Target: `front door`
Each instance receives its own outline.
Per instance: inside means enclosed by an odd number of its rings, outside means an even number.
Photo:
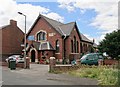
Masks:
[[[31,53],[31,62],[35,62],[35,50],[32,50]]]

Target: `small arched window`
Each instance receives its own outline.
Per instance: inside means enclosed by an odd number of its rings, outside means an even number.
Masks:
[[[56,40],[56,53],[59,53],[60,48],[59,41],[60,40]]]
[[[42,32],[37,33],[37,41],[46,40],[46,33],[41,31]]]

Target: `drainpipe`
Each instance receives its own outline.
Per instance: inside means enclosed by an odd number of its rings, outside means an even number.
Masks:
[[[64,49],[63,50],[63,63],[64,65],[65,58],[65,54],[66,56],[65,51],[66,51],[65,46],[65,40],[67,36],[66,35],[61,29],[59,26],[58,28],[62,33],[64,37],[62,38],[63,40],[62,39],[63,43],[64,47],[63,45]]]
[[[63,54],[64,55],[63,58],[63,65],[64,63],[64,62],[66,58],[65,54],[66,56],[66,48],[65,44],[66,34],[64,34],[63,43],[64,47]]]

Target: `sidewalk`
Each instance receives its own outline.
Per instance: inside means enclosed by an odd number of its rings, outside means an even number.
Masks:
[[[7,68],[3,69],[4,74],[3,75],[3,80],[4,80],[3,84],[5,84],[10,85],[8,84],[15,85],[22,85],[20,84],[25,85],[97,85],[98,81],[97,83],[97,80],[90,79],[86,78],[80,78],[72,76],[65,74],[52,74],[48,72],[49,66],[47,65],[35,64],[31,64],[31,68],[29,69],[21,69],[11,70],[6,67]]]

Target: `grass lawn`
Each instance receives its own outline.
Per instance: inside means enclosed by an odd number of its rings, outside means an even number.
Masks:
[[[83,77],[97,79],[99,81],[99,85],[114,85],[118,84],[118,80],[119,82],[118,77],[118,69],[110,68],[109,68],[105,66],[102,66],[98,67],[91,67],[93,68],[89,67],[91,68],[87,67],[88,68],[84,67],[86,68],[83,67],[77,70],[69,71],[67,72],[68,74],[80,77]],[[119,74],[120,76],[120,72],[119,70]]]
[[[79,77],[92,78],[98,80],[99,84],[97,85],[118,85],[119,84],[120,86],[120,70],[118,70],[118,69],[115,64],[115,66],[95,66],[81,65],[79,69],[75,70],[74,69],[72,70],[65,70],[63,71],[59,70],[50,72],[53,73],[57,73],[55,74],[61,73],[65,73],[75,76]]]

